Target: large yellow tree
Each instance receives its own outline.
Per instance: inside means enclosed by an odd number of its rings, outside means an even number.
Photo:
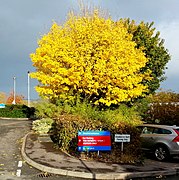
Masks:
[[[148,91],[148,87],[143,83],[145,79],[150,81],[150,71],[144,73],[140,73],[140,69],[145,66],[148,60],[145,56],[141,49],[136,49],[136,43],[132,39],[132,35],[128,33],[128,32],[121,21],[115,22],[110,18],[104,18],[100,16],[98,10],[94,10],[92,14],[87,13],[82,16],[71,13],[70,14],[67,21],[61,26],[56,23],[53,24],[49,32],[40,39],[35,53],[31,54],[31,57],[34,67],[36,67],[36,72],[32,73],[31,77],[35,78],[39,81],[39,85],[36,88],[37,92],[42,96],[50,98],[65,99],[69,99],[73,98],[79,94],[96,104],[103,104],[109,106],[112,104],[119,104],[120,102],[129,101],[143,95],[144,93]]]

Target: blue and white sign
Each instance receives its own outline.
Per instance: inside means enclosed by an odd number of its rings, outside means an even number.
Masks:
[[[0,108],[5,108],[5,104],[1,103],[0,106]]]
[[[110,132],[108,131],[78,131],[78,136],[110,136]]]
[[[111,151],[111,139],[110,132],[108,131],[78,131],[78,151]]]
[[[130,134],[115,134],[115,142],[130,142]]]

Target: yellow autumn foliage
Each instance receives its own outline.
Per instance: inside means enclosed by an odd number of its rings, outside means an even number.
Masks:
[[[140,83],[146,79],[150,80],[150,70],[147,73],[141,74],[140,69],[145,66],[148,60],[145,56],[142,50],[136,48],[136,44],[132,40],[132,35],[128,33],[126,29],[121,21],[115,22],[110,18],[106,19],[100,16],[97,10],[94,10],[93,14],[91,15],[78,16],[71,13],[63,26],[53,23],[50,31],[39,40],[36,52],[30,55],[34,66],[36,68],[36,72],[32,73],[31,77],[36,79],[41,83],[36,88],[37,92],[42,96],[45,96],[49,98],[70,99],[80,94],[91,100],[95,104],[103,104],[109,106],[112,104],[119,104],[120,102],[129,101],[143,95],[143,93],[148,91],[147,85]]]

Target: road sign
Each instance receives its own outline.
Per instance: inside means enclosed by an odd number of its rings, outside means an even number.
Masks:
[[[5,104],[0,104],[0,108],[5,108]]]
[[[115,134],[115,142],[130,142],[130,134]]]
[[[79,131],[78,134],[78,151],[110,151],[111,149],[111,141],[110,132],[108,131]]]
[[[123,143],[126,142],[130,142],[130,134],[115,134],[115,142],[121,142],[121,150],[123,154]]]

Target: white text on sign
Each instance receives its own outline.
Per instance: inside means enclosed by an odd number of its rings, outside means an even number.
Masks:
[[[130,135],[128,134],[115,134],[115,142],[130,142]]]

